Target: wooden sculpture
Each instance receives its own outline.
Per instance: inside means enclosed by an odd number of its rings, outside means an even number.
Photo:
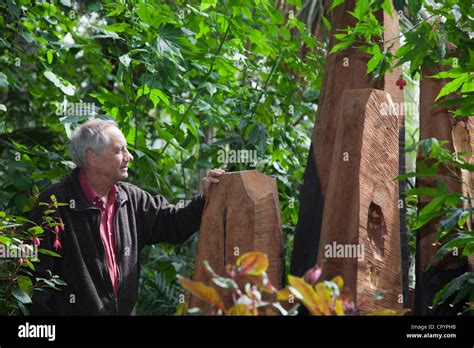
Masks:
[[[193,279],[212,285],[203,264],[206,259],[217,274],[225,275],[225,265],[234,264],[240,255],[252,251],[259,251],[265,253],[269,259],[268,276],[273,285],[278,288],[282,287],[283,265],[283,244],[278,195],[275,179],[255,171],[238,172],[228,173],[219,178],[220,184],[213,187],[203,213],[199,234],[199,239]],[[200,307],[202,304],[198,299],[191,297],[190,307]],[[220,293],[227,305],[229,300],[224,293]]]
[[[318,260],[322,267],[322,279],[329,279],[337,275],[342,275],[346,285],[354,294],[358,308],[362,310],[375,310],[381,308],[401,309],[403,304],[399,223],[398,192],[398,181],[393,179],[398,175],[399,152],[398,143],[398,117],[389,94],[375,89],[345,90],[343,97],[338,130],[336,136],[322,225],[318,256]],[[381,299],[375,302],[374,297],[380,295]]]

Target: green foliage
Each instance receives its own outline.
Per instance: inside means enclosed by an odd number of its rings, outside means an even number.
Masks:
[[[37,193],[40,187],[44,187],[49,185],[59,178],[70,172],[72,162],[65,161],[64,152],[64,145],[59,145],[59,141],[64,141],[64,137],[46,128],[37,128],[16,131],[8,134],[0,135],[0,160],[2,176],[0,180],[2,187],[0,191],[0,209],[9,210],[16,214],[22,214],[32,209],[35,198],[31,193]]]
[[[449,192],[443,181],[436,179],[437,187],[423,187],[410,189],[406,192],[408,196],[423,196],[432,197],[429,203],[420,210],[414,220],[410,220],[410,228],[416,231],[435,219],[439,220],[435,242],[441,245],[430,262],[429,267],[433,266],[449,254],[457,256],[470,256],[474,251],[474,231],[469,230],[467,223],[474,212],[471,202],[472,197],[466,196],[458,192]],[[450,173],[451,177],[462,183],[462,177],[458,174],[461,170],[474,171],[474,165],[464,159],[463,153],[453,153],[444,147],[447,142],[441,142],[434,138],[421,141],[413,145],[415,149],[419,148],[422,156],[430,161],[430,166],[420,163],[416,171],[399,177],[424,177],[428,176],[437,177],[441,168]],[[463,300],[465,303],[474,301],[474,288],[472,284],[472,278],[473,272],[468,272],[447,284],[435,297],[433,305],[438,305],[457,293],[452,303],[455,304]]]
[[[380,45],[383,41],[384,26],[376,20],[375,12],[382,10],[392,15],[389,1],[365,0],[357,2],[354,12],[350,12],[357,20],[355,25],[344,30],[335,36],[340,42],[334,46],[331,52],[336,52],[354,46],[371,55],[367,68],[367,73],[372,75],[374,79],[380,78],[393,67],[404,64],[409,64],[409,72],[412,77],[421,72],[421,65],[437,70],[441,66],[446,66],[449,71],[436,73],[434,78],[448,78],[453,79],[438,94],[437,99],[455,93],[459,95],[455,102],[451,101],[447,102],[451,106],[457,106],[454,115],[459,116],[471,116],[474,111],[474,105],[472,96],[474,84],[472,74],[474,67],[474,43],[470,36],[474,28],[472,19],[473,11],[471,1],[467,0],[456,1],[450,0],[437,1],[434,5],[432,1],[410,0],[406,2],[408,14],[402,10],[398,11],[402,28],[403,39],[402,44],[395,52],[390,42],[398,38],[390,38],[388,48],[383,52]]]
[[[67,155],[67,139],[76,125],[91,117],[113,117],[119,124],[134,156],[129,181],[152,193],[164,194],[171,201],[188,198],[197,193],[201,175],[209,168],[222,167],[228,171],[254,169],[247,163],[220,163],[219,150],[257,150],[257,170],[276,177],[280,196],[283,228],[288,242],[297,220],[297,197],[306,163],[314,114],[318,100],[325,49],[308,31],[304,24],[295,17],[288,19],[269,1],[224,0],[220,1],[146,1],[142,0],[68,1],[53,0],[46,2],[19,0],[0,4],[0,154],[0,205],[3,210],[22,209],[33,186],[44,188],[67,174],[72,166]],[[158,313],[156,304],[148,306],[153,296],[153,284],[157,285],[156,297],[171,305],[165,289],[176,285],[165,275],[159,275],[157,257],[176,255],[166,247],[158,246],[145,253],[151,260],[144,259],[140,282],[144,303],[138,307],[141,314]],[[79,110],[75,107],[86,103],[95,104],[91,111]],[[186,258],[184,270],[193,266]],[[301,1],[294,1],[295,8],[301,8]]]
[[[474,272],[467,272],[462,275],[454,279],[444,286],[442,290],[437,293],[434,299],[433,304],[435,306],[442,303],[456,294],[454,298],[451,303],[454,305],[458,303],[467,298],[470,302],[469,305],[470,305],[466,311],[473,311],[472,304],[474,301]]]
[[[442,97],[453,94],[457,94],[457,98],[451,98],[440,101],[436,105],[438,106],[455,107],[454,116],[471,116],[474,109],[474,100],[473,96],[474,88],[474,79],[472,73],[474,66],[462,67],[455,65],[450,70],[441,72],[433,76],[436,78],[447,78],[452,80],[443,87],[437,96],[436,101]],[[474,65],[474,55],[471,59]]]
[[[60,255],[48,249],[40,247],[44,233],[55,233],[54,228],[63,223],[52,215],[60,203],[55,201],[51,204],[45,203],[50,209],[44,212],[42,224],[30,227],[33,222],[21,216],[9,215],[0,210],[0,315],[14,315],[18,314],[29,315],[29,309],[24,305],[31,304],[34,291],[42,291],[46,288],[60,291],[60,287],[67,284],[48,270],[49,278],[34,277],[31,271],[35,271],[35,263],[39,262],[38,253],[46,254],[55,257],[60,257]],[[35,197],[31,198],[36,201]]]
[[[147,315],[171,315],[175,314],[180,300],[180,294],[182,297],[182,291],[176,278],[178,274],[183,276],[190,277],[192,273],[196,238],[193,238],[183,245],[176,247],[169,245],[157,245],[149,247],[141,253],[140,294],[137,305],[137,313]]]

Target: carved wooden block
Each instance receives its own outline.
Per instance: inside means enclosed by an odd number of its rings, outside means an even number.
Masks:
[[[296,229],[291,265],[291,274],[302,275],[316,263],[320,237],[322,219],[328,183],[332,175],[331,170],[334,146],[342,104],[342,97],[345,90],[352,89],[377,88],[386,91],[391,95],[393,102],[399,103],[403,102],[403,93],[395,84],[401,72],[400,66],[394,69],[378,81],[374,81],[366,74],[369,55],[353,47],[347,49],[328,56],[324,66],[322,87],[312,135],[312,139],[299,200],[300,204],[299,219]],[[354,25],[356,20],[349,12],[354,10],[355,0],[347,0],[332,11],[328,11],[331,1],[325,3],[325,12],[332,25],[330,34],[329,50],[338,42],[333,34],[339,34],[341,30]],[[384,51],[391,47],[392,53],[397,49],[399,32],[398,23],[398,16],[395,10],[392,17],[380,10],[376,15],[377,19],[386,29],[384,33],[384,44],[380,46]],[[399,126],[402,130],[400,136],[404,135],[401,121]],[[404,168],[404,161],[400,164]]]
[[[265,253],[269,259],[269,267],[267,271],[271,283],[278,288],[282,287],[283,257],[283,243],[277,187],[274,179],[270,177],[255,171],[243,171],[241,172],[226,173],[219,178],[220,182],[218,185],[213,185],[209,198],[204,209],[199,234],[199,239],[193,280],[211,284],[210,279],[203,265],[203,261],[207,260],[215,271],[221,275],[225,275],[225,265],[234,264],[240,255],[252,251],[259,251]],[[190,307],[199,307],[203,304],[198,299],[191,297]],[[230,300],[223,296],[227,306]]]
[[[322,224],[318,258],[323,270],[322,279],[328,279],[340,274],[355,296],[358,307],[362,310],[373,310],[382,308],[401,309],[402,286],[398,196],[398,181],[393,179],[398,175],[399,156],[398,141],[398,116],[394,109],[382,107],[382,105],[393,105],[389,93],[374,89],[359,89],[344,91],[332,163]],[[383,298],[379,301],[374,301],[374,296],[378,293],[383,293]]]

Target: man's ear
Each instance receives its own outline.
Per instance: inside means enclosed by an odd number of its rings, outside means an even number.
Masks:
[[[89,149],[88,149],[85,154],[85,160],[86,164],[87,164],[94,167],[97,165],[97,155],[93,150]]]

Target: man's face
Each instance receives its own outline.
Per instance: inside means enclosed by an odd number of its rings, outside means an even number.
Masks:
[[[110,126],[104,130],[105,135],[109,137],[109,143],[103,151],[102,153],[94,153],[91,163],[91,169],[101,176],[105,176],[113,182],[115,183],[119,181],[127,179],[128,175],[128,162],[133,161],[133,156],[128,152],[126,139],[118,128],[114,126]]]

